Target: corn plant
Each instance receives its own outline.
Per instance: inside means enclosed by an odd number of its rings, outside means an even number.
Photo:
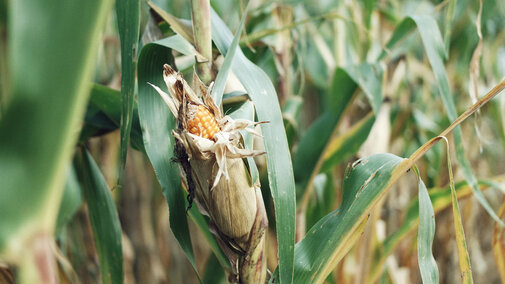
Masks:
[[[161,1],[118,0],[114,1],[5,1],[0,4],[0,283],[350,283],[491,283],[505,280],[504,199],[505,130],[504,99],[496,96],[505,89],[504,4],[500,1],[321,1],[303,2],[239,1],[233,4],[221,0]]]

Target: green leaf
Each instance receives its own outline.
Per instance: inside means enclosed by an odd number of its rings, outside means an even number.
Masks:
[[[383,73],[382,69],[379,64],[373,65],[364,63],[359,65],[352,65],[345,68],[345,71],[354,81],[361,89],[364,93],[370,104],[375,114],[378,114],[382,101],[382,77]],[[336,86],[332,85],[332,90],[339,90],[340,86]]]
[[[296,151],[293,157],[293,163],[295,175],[295,180],[297,184],[297,198],[301,199],[305,192],[310,177],[319,172],[318,163],[325,162],[324,170],[328,170],[330,166],[346,158],[337,150],[341,147],[349,147],[355,152],[346,152],[345,155],[351,155],[355,153],[366,139],[376,116],[369,117],[369,120],[365,120],[366,123],[356,126],[348,138],[349,142],[362,144],[350,144],[346,145],[342,144],[337,147],[329,148],[330,153],[325,153],[327,148],[340,141],[341,137],[332,139],[332,135],[337,127],[341,117],[352,100],[358,86],[362,89],[369,101],[373,109],[375,114],[377,114],[382,101],[382,69],[368,64],[362,64],[357,66],[351,66],[344,68],[338,68],[335,72],[330,90],[330,94],[335,96],[331,101],[330,110],[321,115],[311,126],[300,140]]]
[[[205,274],[203,279],[203,283],[209,284],[226,283],[225,278],[225,274],[222,267],[219,265],[220,263],[216,257],[216,256],[211,254],[208,259],[206,265],[205,270]]]
[[[69,1],[62,2],[54,0],[44,1],[18,0],[9,2],[8,9],[9,20],[8,33],[10,100],[0,121],[0,214],[0,254],[2,259],[18,262],[20,256],[24,255],[34,235],[53,234],[69,162],[77,139],[76,130],[80,128],[80,121],[83,117],[94,67],[100,32],[112,5],[111,0]]]
[[[126,164],[127,152],[129,143],[130,134],[133,118],[135,79],[135,75],[137,59],[137,53],[139,37],[140,5],[140,0],[117,0],[116,5],[117,21],[121,47],[121,92],[122,96],[121,121],[120,165],[118,183],[118,187],[121,187],[124,175],[124,171]]]
[[[320,171],[325,172],[331,169],[336,165],[340,163],[354,154],[358,151],[367,138],[375,121],[375,114],[370,113],[354,125],[346,132],[342,135],[337,137],[329,142],[327,149],[323,158],[324,160]]]
[[[147,154],[152,164],[164,195],[167,201],[170,214],[170,226],[175,237],[198,275],[187,222],[185,199],[180,180],[179,169],[176,163],[172,162],[174,141],[171,131],[175,125],[175,120],[161,97],[148,83],[161,87],[165,85],[162,75],[164,64],[172,61],[171,49],[178,46],[178,40],[171,42],[172,37],[157,42],[148,44],[143,47],[139,56],[138,69],[138,86],[139,92],[138,97],[140,123],[143,132],[144,144]]]
[[[411,20],[411,18],[407,17],[397,25],[391,37],[386,44],[385,48],[384,49],[378,57],[376,61],[379,61],[384,59],[395,45],[397,44],[413,31],[416,26],[414,21]]]
[[[194,222],[201,231],[204,237],[214,254],[213,256],[216,258],[221,267],[226,269],[231,270],[231,266],[228,259],[224,253],[221,249],[214,235],[210,232],[209,227],[209,222],[198,210],[195,205],[189,210],[189,214]]]
[[[332,212],[315,224],[307,233],[304,239],[297,243],[295,250],[295,283],[320,283],[326,278],[343,256],[353,245],[357,241],[357,237],[364,228],[363,223],[372,207],[385,193],[390,186],[406,171],[410,161],[391,154],[378,154],[356,161],[347,171],[344,179],[342,204],[336,211]]]
[[[262,131],[267,159],[269,183],[274,201],[276,216],[276,226],[279,251],[279,266],[281,281],[287,283],[291,283],[293,278],[294,243],[295,227],[295,189],[290,154],[277,95],[275,90],[268,76],[257,66],[247,59],[241,50],[237,50],[232,65],[232,70],[246,89],[254,103],[259,121],[270,121],[262,126]],[[212,9],[211,15],[212,19],[212,34],[214,42],[224,56],[229,49],[233,38],[232,32]]]
[[[450,89],[449,82],[443,61],[445,58],[445,48],[440,31],[436,22],[430,15],[416,15],[405,18],[394,31],[393,35],[386,45],[388,49],[392,48],[397,42],[412,30],[416,26],[421,36],[422,42],[437,82],[438,89],[448,116],[451,121],[457,120],[457,113],[454,101]],[[505,226],[505,223],[500,220],[487,201],[481,191],[468,159],[466,158],[461,128],[456,126],[453,133],[457,160],[462,169],[465,178],[472,187],[476,198],[492,218],[499,223]],[[379,58],[383,58],[386,54],[384,51]]]
[[[299,125],[298,123],[303,102],[302,98],[299,96],[294,96],[287,99],[282,108],[282,111],[286,133],[290,149],[291,149],[296,138],[298,137]]]
[[[419,176],[419,172],[416,168],[415,170],[419,180],[418,192],[419,198],[419,225],[417,241],[418,263],[423,283],[439,283],[439,276],[438,267],[432,253],[433,240],[435,235],[435,225],[434,210],[428,192],[424,183]]]
[[[190,240],[184,203],[184,192],[181,186],[179,176],[179,169],[170,161],[173,157],[173,137],[170,132],[175,126],[174,118],[157,92],[147,84],[148,82],[158,86],[164,86],[162,75],[163,64],[172,61],[171,50],[175,50],[185,55],[197,56],[196,50],[186,39],[179,35],[175,35],[144,46],[139,57],[138,73],[139,91],[139,110],[144,136],[144,142],[149,142],[149,151],[146,143],[146,150],[156,173],[169,207],[171,229],[194,269],[199,277]],[[207,221],[203,217],[196,209],[191,209],[189,213],[194,222],[201,230],[215,255],[223,267],[229,268],[230,264],[217,242],[214,236],[210,233]],[[161,17],[169,15],[150,2],[151,7],[157,11],[162,11]]]
[[[240,23],[235,35],[231,44],[225,53],[226,55],[223,63],[216,78],[214,86],[212,90],[211,96],[218,107],[221,105],[222,98],[224,91],[225,87],[235,54],[237,49],[244,24],[247,15],[249,4],[248,4],[245,9]]]
[[[122,233],[118,214],[108,186],[100,170],[87,150],[82,147],[76,155],[75,165],[84,190],[84,193],[89,210],[89,214],[94,236],[95,244],[99,258],[101,274],[103,283],[123,283],[123,266],[122,243]]]
[[[336,194],[333,175],[329,173],[325,173],[323,174],[319,174],[315,177],[314,182],[314,197],[309,202],[308,207],[306,211],[306,228],[310,228],[322,218],[335,208],[335,203],[336,199],[335,196]]]
[[[183,37],[186,41],[192,44],[194,43],[193,33],[192,28],[191,21],[186,20],[177,18],[158,7],[154,3],[149,1],[148,4],[151,8],[169,24],[171,29],[179,35]]]
[[[335,96],[332,102],[331,110],[322,114],[310,127],[298,143],[297,151],[293,154],[293,165],[295,176],[295,180],[297,184],[302,184],[307,182],[314,170],[318,161],[330,139],[333,132],[345,109],[351,101],[357,87],[356,83],[342,68],[338,68],[333,77],[330,93]],[[302,198],[303,192],[297,192],[297,199]]]
[[[445,54],[446,58],[448,58],[450,49],[451,38],[452,32],[452,27],[454,19],[454,13],[457,0],[450,0],[448,6],[447,10],[447,14],[445,15],[444,42],[445,50]]]
[[[57,219],[55,231],[55,235],[59,235],[59,233],[63,227],[68,223],[80,207],[82,203],[82,198],[81,189],[79,184],[77,178],[74,167],[71,167],[68,171],[66,181],[62,198]]]
[[[86,141],[89,137],[102,134],[108,132],[118,129],[121,124],[121,114],[122,108],[121,99],[121,95],[119,91],[110,88],[99,84],[93,84],[92,86],[90,98],[85,118],[85,123],[79,140],[82,142]],[[143,146],[142,135],[138,115],[138,109],[135,101],[132,116],[132,125],[130,134],[131,143],[134,148],[140,151],[145,151]]]
[[[378,257],[372,262],[373,266],[369,275],[368,280],[372,283],[376,281],[380,276],[387,258],[397,248],[399,244],[417,228],[419,221],[419,199],[415,199],[410,202],[404,219],[401,226],[385,239],[376,249],[374,254]],[[451,191],[450,186],[443,188],[433,188],[429,190],[429,195],[432,202],[435,214],[451,206]],[[466,198],[472,195],[472,189],[465,181],[455,184],[455,189],[458,199]],[[496,183],[503,181],[505,177],[502,176],[490,181],[480,181],[479,184],[484,189],[488,189]]]

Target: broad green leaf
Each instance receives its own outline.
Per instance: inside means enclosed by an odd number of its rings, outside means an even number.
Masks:
[[[75,165],[84,190],[84,194],[88,205],[91,224],[93,230],[94,238],[100,264],[100,270],[103,283],[123,283],[123,265],[122,242],[122,236],[121,227],[118,214],[108,186],[100,170],[87,150],[81,148],[76,155]]]
[[[116,5],[117,21],[121,47],[121,93],[122,97],[121,120],[120,166],[119,171],[118,187],[121,187],[124,175],[124,170],[126,165],[126,161],[133,118],[135,79],[135,75],[137,59],[137,53],[139,37],[140,11],[140,0],[117,0]]]
[[[86,141],[89,137],[109,132],[120,128],[121,114],[122,105],[121,102],[121,95],[119,91],[97,84],[93,84],[87,111],[85,118],[85,124],[81,133],[80,142]],[[138,115],[138,110],[137,105],[135,102],[132,115],[132,123],[130,135],[131,143],[134,148],[140,151],[144,151],[142,136]]]
[[[17,262],[20,256],[26,253],[34,235],[45,235],[52,236],[62,195],[67,169],[77,137],[76,132],[80,127],[80,121],[83,117],[93,72],[100,32],[112,5],[111,0],[69,1],[42,1],[18,0],[8,2],[8,32],[9,99],[0,121],[0,213],[0,253],[2,259]]]
[[[211,96],[218,107],[221,105],[222,98],[228,77],[239,42],[242,31],[249,7],[249,3],[245,9],[240,23],[232,42],[228,49],[227,49],[225,58],[220,70],[216,78],[214,86],[212,90]]]
[[[449,119],[456,122],[457,117],[457,113],[454,101],[450,90],[449,81],[445,69],[443,61],[446,57],[444,45],[440,31],[436,22],[430,15],[415,15],[406,18],[401,22],[395,30],[391,38],[386,45],[387,50],[391,48],[416,26],[420,34],[425,51],[437,81],[437,86]],[[505,225],[497,216],[487,201],[479,188],[477,180],[472,171],[470,163],[466,157],[465,152],[461,128],[457,127],[454,130],[454,143],[456,147],[456,156],[465,178],[472,187],[476,198],[494,220],[505,226]],[[385,57],[387,51],[383,51],[379,60]]]
[[[55,231],[55,235],[58,235],[61,230],[70,220],[80,207],[82,203],[82,195],[80,186],[78,182],[74,167],[71,167],[68,171],[66,181],[62,198],[57,219]]]
[[[295,189],[291,159],[279,104],[275,90],[269,78],[261,69],[246,58],[242,51],[237,49],[232,65],[232,70],[246,89],[254,103],[259,121],[270,121],[261,125],[266,153],[269,183],[274,201],[276,216],[276,226],[279,251],[279,265],[281,281],[288,283],[292,282],[293,275],[295,221]],[[216,13],[212,10],[211,14],[212,20],[212,34],[214,42],[224,56],[229,49],[233,38],[232,33]]]
[[[138,93],[139,115],[146,152],[152,164],[164,195],[167,201],[170,214],[170,226],[175,237],[188,258],[194,269],[198,273],[191,243],[186,214],[186,205],[184,195],[180,181],[179,169],[176,163],[172,162],[173,155],[174,139],[171,133],[176,121],[161,97],[148,83],[161,87],[165,86],[162,75],[163,64],[173,61],[169,38],[162,41],[145,45],[140,52],[138,66]]]
[[[322,283],[340,260],[344,252],[351,248],[357,239],[352,238],[364,228],[363,223],[372,207],[385,193],[390,186],[410,167],[411,163],[407,160],[391,154],[378,154],[357,161],[346,171],[343,188],[343,199],[340,207],[323,218],[308,231],[304,239],[297,243],[295,250],[295,283]]]
[[[383,71],[379,64],[373,65],[363,63],[365,64],[355,65],[345,67],[345,71],[354,81],[360,88],[363,92],[367,98],[375,114],[378,114],[382,101],[382,79]],[[332,90],[339,90],[341,86],[332,86]]]
[[[423,283],[439,283],[439,276],[438,267],[432,252],[433,241],[435,234],[435,225],[434,210],[428,192],[424,183],[419,176],[419,172],[416,168],[415,170],[419,180],[418,192],[419,208],[419,225],[417,241],[418,264],[420,269],[420,272]]]
[[[109,88],[103,85],[93,84],[91,90],[90,98],[89,103],[96,108],[101,111],[113,122],[118,126],[120,125],[121,113],[122,109],[121,100],[121,95],[120,91]]]

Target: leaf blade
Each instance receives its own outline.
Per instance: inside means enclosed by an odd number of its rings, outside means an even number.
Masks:
[[[438,89],[449,119],[456,122],[458,117],[454,101],[450,89],[449,82],[443,61],[446,55],[444,42],[437,24],[434,18],[429,15],[412,15],[402,20],[395,30],[392,36],[386,45],[387,49],[382,52],[378,59],[382,59],[387,55],[386,50],[392,48],[406,35],[416,27],[421,37],[425,51],[437,81]],[[505,226],[504,222],[500,220],[480,190],[477,180],[471,168],[471,166],[465,154],[462,132],[460,127],[456,127],[453,132],[456,149],[456,157],[467,181],[472,187],[475,196],[479,202],[493,219],[500,224]]]
[[[418,264],[419,266],[423,283],[439,283],[439,274],[438,267],[432,252],[433,241],[435,234],[435,225],[434,210],[428,192],[424,183],[420,177],[416,168],[415,170],[418,177],[419,215],[419,225],[417,241]]]
[[[123,283],[123,266],[122,243],[122,236],[121,227],[118,214],[107,184],[100,170],[88,151],[83,148],[81,148],[76,157],[75,165],[83,185],[86,201],[88,205],[90,219],[97,251],[99,258],[102,282],[107,284],[112,283]]]
[[[281,281],[291,284],[293,277],[295,219],[295,196],[293,170],[286,136],[279,104],[275,90],[268,76],[257,66],[247,59],[240,49],[238,49],[232,65],[232,69],[247,91],[254,103],[260,121],[270,121],[266,124],[262,124],[262,130],[267,158],[267,167],[270,186],[276,211],[276,225],[279,248],[279,265]],[[226,53],[233,39],[232,33],[216,13],[212,9],[211,13],[212,21],[212,32],[214,42],[222,54]]]
[[[69,1],[63,3],[56,1],[37,2],[26,0],[10,2],[9,9],[9,32],[10,102],[0,121],[0,180],[2,180],[0,206],[0,250],[3,257],[17,262],[20,254],[19,250],[27,246],[10,247],[10,241],[16,239],[16,242],[30,241],[30,234],[47,234],[52,235],[62,194],[66,171],[77,138],[74,134],[75,129],[79,129],[79,121],[83,116],[95,62],[96,48],[101,30],[113,1],[101,1],[95,0],[83,2]],[[28,81],[26,77],[28,68],[30,76]],[[79,18],[74,15],[83,13]]]
[[[379,154],[364,158],[354,163],[345,175],[344,184],[344,194],[341,206],[336,211],[332,212],[318,222],[307,232],[306,237],[297,244],[295,250],[295,283],[322,282],[330,272],[332,267],[338,263],[340,254],[343,248],[352,245],[345,240],[350,240],[372,207],[387,190],[410,165],[409,161],[391,154]]]
[[[158,86],[164,86],[164,82],[162,76],[163,64],[171,62],[172,58],[170,47],[159,44],[160,42],[147,44],[142,49],[139,56],[138,73],[139,103],[139,117],[143,135],[146,152],[152,164],[159,182],[162,188],[162,192],[167,202],[170,213],[170,226],[174,235],[198,276],[197,269],[192,246],[190,241],[190,237],[185,208],[185,202],[182,188],[180,183],[179,170],[175,164],[171,162],[174,139],[170,132],[175,127],[175,120],[159,94],[147,83],[151,83]],[[164,43],[170,43],[166,38]]]
[[[135,79],[135,74],[137,59],[137,53],[140,28],[140,0],[124,0],[122,1],[116,1],[116,6],[117,20],[121,49],[121,99],[122,105],[121,112],[120,135],[120,159],[119,178],[117,183],[118,187],[121,187],[124,176],[128,148],[133,118]]]

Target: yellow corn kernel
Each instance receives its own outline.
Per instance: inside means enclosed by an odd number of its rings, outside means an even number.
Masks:
[[[197,111],[193,118],[189,120],[187,125],[188,129],[187,130],[191,133],[198,136],[208,139],[212,139],[215,134],[220,131],[219,126],[213,114],[203,105],[198,105]]]

